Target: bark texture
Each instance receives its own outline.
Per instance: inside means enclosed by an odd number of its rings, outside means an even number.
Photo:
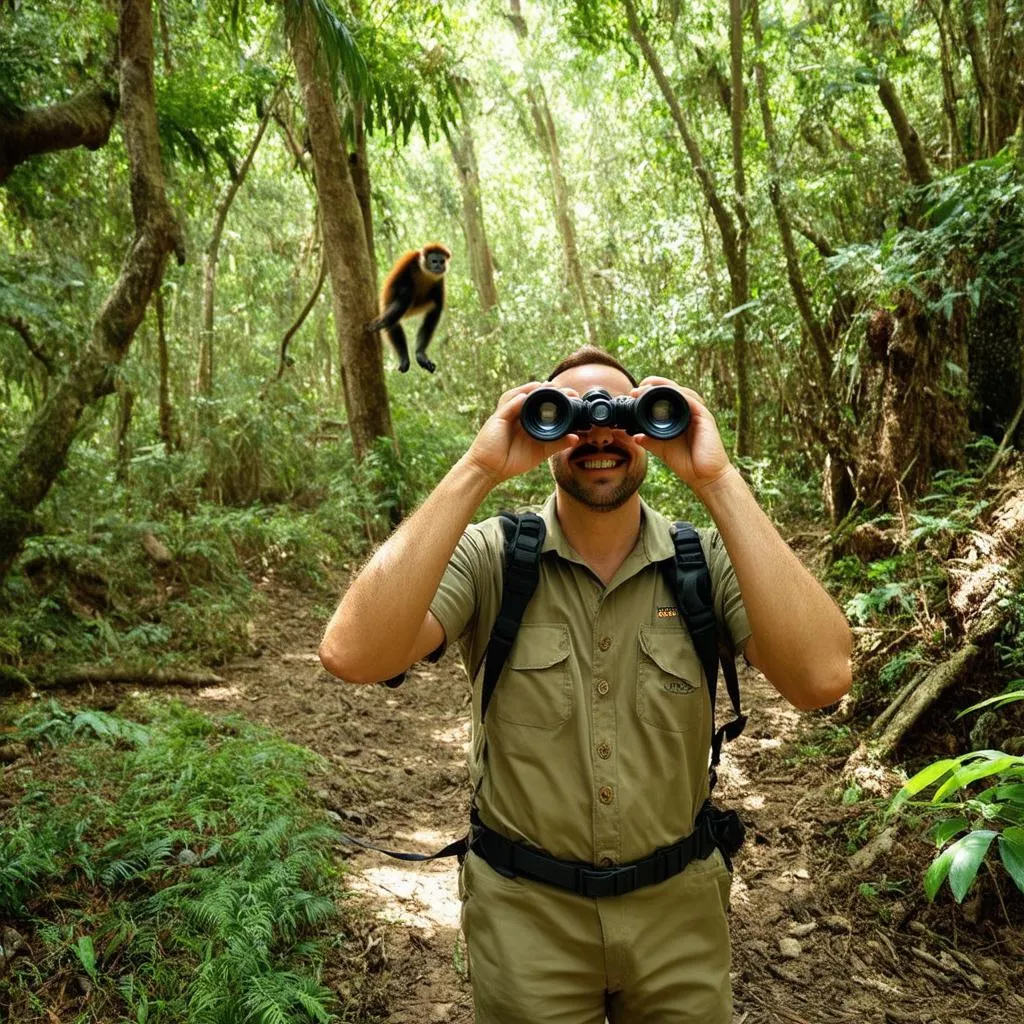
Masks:
[[[118,277],[97,318],[90,341],[67,376],[53,392],[30,425],[20,450],[0,474],[0,581],[6,575],[35,524],[33,514],[63,468],[84,408],[113,391],[117,366],[122,363],[155,289],[160,285],[167,256],[174,250],[183,264],[184,248],[180,229],[165,196],[154,95],[152,8],[147,0],[122,0],[120,11],[120,71],[122,115],[130,172],[130,193],[136,233]]]
[[[325,257],[332,288],[332,303],[339,351],[346,409],[356,458],[362,461],[378,437],[393,437],[380,344],[365,328],[377,314],[375,271],[370,262],[363,217],[342,142],[339,120],[331,88],[318,67],[316,37],[311,15],[303,5],[288,18],[287,29],[303,99],[316,176],[316,186],[321,214]]]
[[[94,151],[107,143],[117,114],[119,98],[108,89],[93,85],[66,102],[6,114],[0,111],[0,184],[4,181],[18,164],[36,155],[83,146]]]

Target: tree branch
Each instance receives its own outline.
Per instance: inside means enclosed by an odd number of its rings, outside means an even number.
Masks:
[[[21,318],[14,316],[4,316],[1,321],[20,335],[29,351],[45,368],[48,374],[52,376],[55,372],[54,366],[48,355],[35,343],[28,324]]]
[[[5,180],[17,165],[36,155],[83,146],[94,151],[107,143],[118,109],[118,97],[108,88],[92,86],[66,102],[5,114],[0,110],[0,183]]]

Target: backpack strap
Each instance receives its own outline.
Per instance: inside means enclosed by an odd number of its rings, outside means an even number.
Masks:
[[[535,513],[525,513],[519,516],[504,511],[501,515],[501,524],[505,534],[505,566],[501,605],[491,633],[487,649],[481,695],[481,724],[484,719],[495,688],[515,640],[521,620],[539,581],[541,552],[547,529],[542,518]]]
[[[710,772],[712,790],[717,780],[717,769],[724,740],[732,740],[742,732],[748,718],[741,713],[739,688],[734,658],[728,655],[720,658],[719,644],[710,573],[697,530],[691,523],[679,521],[673,524],[670,530],[675,548],[674,558],[662,563],[670,586],[676,596],[680,614],[686,625],[703,668],[709,691],[712,716],[712,734]],[[720,662],[734,715],[733,720],[716,729],[715,718],[718,672]]]

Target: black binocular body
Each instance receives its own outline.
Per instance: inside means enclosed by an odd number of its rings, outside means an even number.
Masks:
[[[556,387],[542,387],[530,393],[520,412],[520,423],[530,436],[540,441],[558,440],[569,433],[588,430],[594,427],[619,428],[631,434],[641,433],[653,438],[667,440],[677,436],[685,431],[690,421],[690,409],[685,397],[673,387],[658,385],[650,388],[636,398],[626,395],[613,396],[603,388],[592,388],[580,398],[569,397]]]

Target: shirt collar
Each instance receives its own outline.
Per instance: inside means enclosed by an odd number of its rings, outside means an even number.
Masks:
[[[675,548],[670,532],[670,522],[641,498],[641,526],[638,544],[630,558],[641,552],[645,562],[657,562],[674,557]],[[555,551],[559,556],[573,562],[580,562],[580,558],[567,542],[556,513],[556,496],[553,491],[539,513],[545,524],[546,532],[542,552]]]

